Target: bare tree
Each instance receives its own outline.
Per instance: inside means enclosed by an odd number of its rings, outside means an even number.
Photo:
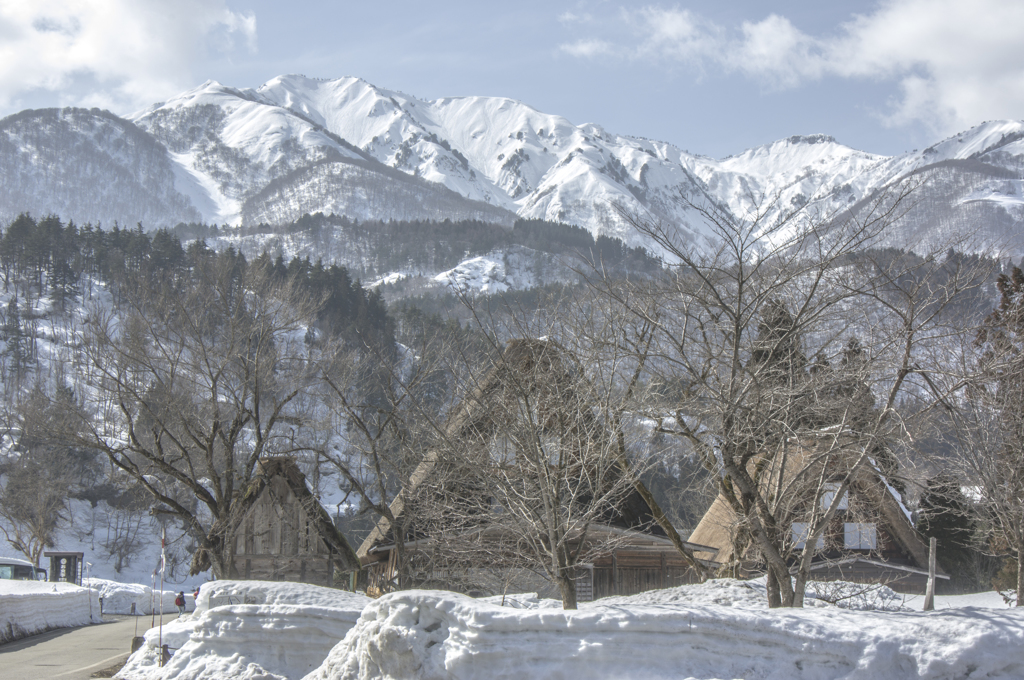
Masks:
[[[514,536],[524,552],[559,588],[565,609],[576,608],[575,566],[585,559],[590,526],[615,512],[618,504],[633,488],[632,477],[619,463],[618,442],[611,429],[605,404],[608,397],[594,390],[577,359],[555,341],[514,340],[474,382],[460,408],[469,425],[462,439],[449,441],[443,464],[459,472],[448,477],[459,487],[450,491],[445,520],[451,524],[461,524],[466,533],[477,527],[501,537]]]
[[[72,475],[73,470],[69,462],[53,452],[36,449],[12,456],[0,466],[0,531],[11,546],[37,565],[44,549],[53,547],[57,531],[61,524],[69,520],[69,490],[74,481]]]
[[[192,566],[193,573],[212,567],[216,577],[232,577],[236,500],[254,478],[259,459],[274,454],[293,454],[306,450],[306,414],[297,407],[299,398],[316,379],[304,337],[317,306],[284,286],[275,286],[265,270],[211,255],[199,258],[193,269],[161,282],[142,278],[122,287],[122,304],[113,309],[93,308],[81,346],[86,359],[82,379],[86,416],[76,422],[73,433],[79,444],[104,452],[112,465],[143,487],[158,502],[161,512],[179,519],[199,544]]]
[[[12,447],[0,462],[0,530],[11,546],[37,565],[45,548],[53,547],[59,528],[70,520],[70,498],[76,490],[92,481],[94,456],[91,452],[76,450],[59,438],[59,433],[74,408],[52,406],[48,397],[37,386],[23,401],[13,407]]]
[[[951,303],[979,279],[958,265],[940,275],[927,274],[936,262],[935,256],[898,256],[892,252],[868,252],[903,211],[907,193],[901,189],[879,196],[857,215],[813,215],[797,208],[768,221],[776,206],[764,205],[742,220],[714,204],[688,204],[702,217],[710,233],[705,242],[693,243],[679,229],[644,216],[625,215],[637,231],[665,253],[666,274],[627,282],[604,274],[595,262],[590,284],[651,328],[654,340],[641,346],[653,398],[647,409],[663,431],[686,439],[719,484],[719,496],[738,520],[734,527],[735,557],[755,555],[766,566],[771,606],[800,606],[809,568],[822,535],[857,477],[869,466],[885,467],[884,453],[904,427],[897,413],[897,397],[912,387],[916,395],[935,393],[925,360],[938,358]],[[860,335],[866,347],[857,365],[843,363],[849,339]],[[789,576],[795,558],[797,578],[795,589]],[[794,522],[802,526],[801,536],[794,535]]]
[[[1000,297],[999,305],[987,318],[964,355],[965,359],[959,379],[968,388],[950,411],[955,424],[955,462],[960,466],[966,485],[974,487],[975,508],[983,526],[988,526],[996,544],[1004,545],[1016,559],[1016,607],[1024,606],[1024,442],[1024,275],[1020,268],[1013,267],[1009,275],[1001,274],[997,281]]]
[[[339,486],[359,505],[359,511],[387,524],[395,545],[394,580],[388,587],[405,588],[409,580],[409,566],[405,549],[405,539],[424,518],[418,514],[408,512],[400,492],[409,485],[411,475],[436,448],[438,432],[443,431],[455,394],[455,381],[450,369],[452,354],[474,355],[473,339],[456,324],[425,328],[409,339],[400,356],[391,356],[374,347],[336,354],[320,366],[320,384],[316,394],[324,416],[320,423],[325,440],[317,448],[319,459],[339,477]]]
[[[590,295],[549,300],[535,316],[527,313],[510,299],[490,310],[463,291],[463,303],[492,346],[478,361],[463,361],[455,373],[464,379],[459,403],[439,435],[440,454],[436,464],[443,472],[428,494],[443,500],[437,523],[461,550],[467,550],[475,535],[489,538],[477,541],[477,553],[515,544],[517,557],[527,561],[520,569],[538,571],[559,588],[564,608],[576,608],[576,566],[611,550],[615,541],[593,530],[596,525],[635,521],[623,505],[628,496],[639,494],[652,514],[642,522],[659,522],[696,574],[704,574],[701,565],[693,558],[639,478],[647,467],[646,449],[634,446],[636,430],[629,434],[623,421],[635,418],[642,361],[621,350],[615,309],[594,306]],[[485,557],[497,564],[512,563],[498,553]]]

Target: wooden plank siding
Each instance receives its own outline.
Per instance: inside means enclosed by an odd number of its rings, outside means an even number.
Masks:
[[[235,541],[235,565],[238,574],[246,579],[276,581],[297,581],[330,586],[333,582],[335,562],[326,544],[319,536],[312,521],[302,503],[282,477],[272,477],[256,499],[241,525]]]

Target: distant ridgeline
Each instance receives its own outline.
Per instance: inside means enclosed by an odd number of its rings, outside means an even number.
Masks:
[[[454,267],[466,258],[518,246],[553,255],[574,257],[578,255],[601,262],[605,267],[614,271],[657,271],[662,264],[641,247],[630,247],[618,239],[604,236],[594,237],[585,229],[571,225],[540,220],[517,220],[511,229],[497,224],[478,221],[355,221],[346,217],[316,213],[303,215],[298,221],[279,226],[261,225],[248,228],[221,228],[200,224],[178,224],[170,230],[184,241],[199,238],[227,240],[246,252],[266,248],[266,235],[288,236],[291,252],[309,252],[313,261],[320,257],[327,261],[348,263],[350,268],[362,271],[365,276],[376,276],[403,270],[442,271]]]
[[[37,220],[23,213],[6,227],[0,240],[0,275],[4,292],[9,298],[7,316],[34,300],[49,298],[62,309],[77,303],[83,292],[96,281],[107,284],[117,303],[120,288],[139,276],[173,283],[194,275],[200,268],[220,270],[226,276],[241,278],[250,266],[263,266],[270,272],[272,281],[287,282],[315,299],[323,299],[317,321],[320,329],[353,345],[370,345],[391,353],[395,347],[394,326],[379,292],[363,288],[343,266],[326,266],[296,257],[289,262],[263,254],[251,262],[232,246],[215,252],[200,237],[183,246],[177,234],[165,229],[149,233],[143,231],[141,225],[134,229],[121,229],[116,225],[109,232],[88,224],[79,228],[72,220],[65,224],[56,215]]]

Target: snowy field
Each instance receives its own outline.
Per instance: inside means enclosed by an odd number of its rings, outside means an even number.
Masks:
[[[69,584],[29,581],[0,580],[0,643],[7,642],[51,629],[78,626],[101,622],[99,602],[95,591]]]
[[[656,679],[662,678],[791,680],[1024,678],[1024,613],[1007,607],[997,593],[937,598],[937,612],[914,612],[915,601],[881,587],[864,594],[860,586],[812,588],[804,610],[768,610],[763,583],[723,579],[590,603],[573,612],[562,611],[559,602],[526,595],[477,599],[441,591],[406,591],[371,600],[362,595],[298,584],[255,582],[215,582],[203,587],[195,612],[164,626],[164,643],[176,652],[167,666],[159,669],[157,630],[147,633],[145,646],[133,655],[118,677],[130,680],[240,678],[248,680],[490,679],[519,678]]]

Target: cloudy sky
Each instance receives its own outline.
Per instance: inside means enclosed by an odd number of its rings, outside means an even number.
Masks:
[[[824,2],[820,0],[725,0],[693,2],[625,2],[621,0],[518,0],[508,3],[435,0],[361,0],[39,0],[0,0],[0,116],[26,108],[72,105],[99,106],[124,115],[211,79],[237,87],[255,87],[278,74],[295,73],[328,78],[351,75],[423,98],[464,95],[508,96],[577,123],[598,122],[610,131],[669,141],[693,152],[719,157],[790,135],[825,132],[852,147],[889,155],[925,145],[987,119],[1024,117],[1024,0],[905,0]]]

